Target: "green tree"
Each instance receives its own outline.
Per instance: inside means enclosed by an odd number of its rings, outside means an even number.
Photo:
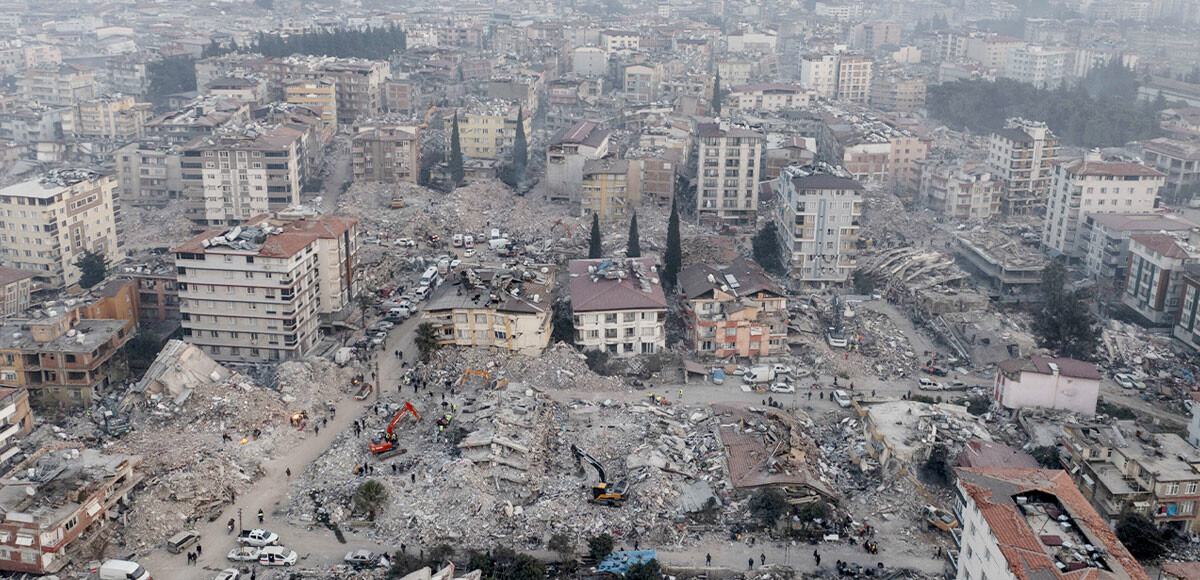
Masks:
[[[657,559],[652,559],[646,562],[639,562],[630,566],[624,576],[625,580],[661,580],[663,575]]]
[[[573,319],[573,315],[569,301],[564,299],[560,299],[555,301],[552,308],[551,327],[551,340],[573,345],[575,342],[575,331]]]
[[[149,81],[148,95],[152,102],[160,106],[168,95],[197,90],[194,62],[190,56],[179,56],[169,56],[147,64],[147,74]]]
[[[774,221],[769,221],[766,225],[759,229],[752,241],[753,258],[766,271],[781,275],[787,273],[783,262],[781,249],[778,237],[777,227]]]
[[[1052,445],[1043,445],[1032,448],[1030,454],[1038,463],[1042,467],[1046,469],[1062,469],[1063,467],[1060,458],[1060,454],[1058,448]]]
[[[780,490],[772,488],[760,488],[750,500],[748,504],[751,515],[758,519],[764,527],[771,528],[787,509],[786,499]]]
[[[366,481],[359,485],[353,497],[354,508],[360,513],[364,513],[368,515],[368,519],[374,521],[377,510],[387,501],[388,496],[388,492],[385,486],[377,480],[372,479]]]
[[[154,335],[146,332],[139,331],[125,344],[124,349],[127,358],[132,362],[136,362],[141,363],[140,366],[146,366],[156,358],[162,346],[162,342]]]
[[[806,527],[817,520],[827,521],[832,513],[830,506],[825,502],[821,500],[817,500],[803,504],[796,508],[796,518]]]
[[[1084,360],[1092,359],[1100,343],[1100,332],[1080,293],[1067,290],[1065,286],[1065,267],[1060,260],[1054,260],[1043,271],[1043,281],[1044,300],[1040,310],[1036,312],[1032,328],[1040,346],[1050,349],[1060,356]]]
[[[640,242],[636,212],[631,217],[627,242],[626,256],[632,258],[641,256]]]
[[[423,322],[417,327],[413,342],[418,349],[422,360],[427,360],[432,353],[440,347],[439,341],[436,330],[431,322]]]
[[[451,180],[456,187],[462,184],[465,177],[465,171],[463,165],[463,156],[461,151],[459,125],[456,112],[453,117],[450,142],[449,163],[449,169]]]
[[[598,213],[592,213],[593,220],[590,233],[589,246],[589,259],[600,259],[603,255],[602,241],[598,217]]]
[[[559,556],[560,561],[568,560],[574,554],[575,546],[573,538],[569,535],[561,532],[552,535],[547,544],[548,548]]]
[[[611,535],[606,533],[591,537],[588,541],[589,556],[597,561],[602,560],[612,553],[614,548],[614,541]]]
[[[545,576],[545,569],[537,559],[527,554],[516,553],[513,549],[503,546],[494,548],[488,553],[471,553],[467,569],[480,569],[482,577],[491,580],[543,580]]]
[[[678,279],[678,275],[682,268],[682,255],[679,220],[677,201],[673,198],[671,213],[669,219],[666,246],[664,257],[664,265],[662,273],[662,282],[668,289],[674,289]]]
[[[714,77],[711,108],[714,116],[721,114],[722,98],[722,94],[719,70]]]
[[[94,252],[90,250],[85,250],[76,260],[74,264],[80,271],[80,276],[79,285],[83,288],[88,289],[98,284],[104,280],[108,273],[109,263],[107,257],[102,254]]]
[[[1135,558],[1144,561],[1158,559],[1168,548],[1163,534],[1151,520],[1142,514],[1134,512],[1125,512],[1120,516],[1115,530],[1118,538]]]
[[[874,292],[877,282],[874,274],[859,269],[853,272],[853,283],[856,293],[860,295],[868,295]]]

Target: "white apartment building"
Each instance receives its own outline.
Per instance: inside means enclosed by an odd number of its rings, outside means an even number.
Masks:
[[[131,205],[164,206],[171,200],[183,198],[183,191],[180,152],[175,147],[158,142],[133,142],[117,150],[114,154],[117,166],[117,175],[120,181],[123,202]]]
[[[1101,161],[1098,154],[1090,154],[1082,160],[1055,164],[1053,184],[1047,205],[1046,218],[1043,223],[1042,244],[1052,255],[1061,255],[1073,260],[1082,259],[1087,243],[1080,235],[1081,221],[1085,214],[1147,214],[1153,212],[1159,189],[1165,183],[1165,174],[1140,163],[1120,161]]]
[[[1160,232],[1184,232],[1198,226],[1177,214],[1097,214],[1084,212],[1077,239],[1082,249],[1085,270],[1089,277],[1118,289],[1124,287],[1129,261],[1129,244],[1131,235]]]
[[[868,102],[871,90],[873,58],[865,56],[841,55],[838,64],[837,99],[864,105]]]
[[[1021,39],[999,35],[988,35],[983,37],[976,36],[967,38],[966,43],[966,57],[977,61],[986,68],[997,71],[1006,70],[1009,54],[1013,51],[1026,45]]]
[[[921,172],[919,194],[927,206],[949,218],[958,220],[989,219],[999,216],[1002,202],[1003,184],[988,171],[978,168],[965,168],[955,164],[929,166]]]
[[[818,96],[831,100],[837,98],[838,76],[840,72],[838,54],[813,54],[804,56],[801,61],[801,78],[800,83],[802,88],[815,91]]]
[[[217,361],[248,362],[293,360],[305,356],[319,341],[319,328],[324,314],[334,320],[354,310],[356,292],[357,220],[353,218],[282,212],[271,216],[260,215],[231,230],[211,230],[174,249],[184,341],[197,345]]]
[[[39,271],[34,280],[48,290],[62,289],[79,282],[80,270],[74,263],[86,250],[101,254],[114,264],[123,259],[122,227],[119,206],[119,187],[116,175],[107,175],[87,170],[54,170],[37,179],[11,185],[0,190],[0,252],[5,266]]]
[[[439,344],[498,348],[511,354],[538,356],[550,342],[554,279],[553,266],[536,264],[528,268],[500,269],[473,268],[464,271],[458,284],[441,284],[432,292],[423,312],[423,319],[433,325]]]
[[[621,259],[571,260],[569,264],[570,276],[570,298],[577,344],[584,350],[601,350],[616,356],[630,356],[661,352],[665,347],[665,326],[667,303],[655,265],[655,260],[650,258]]]
[[[726,106],[742,111],[773,111],[802,108],[811,105],[815,93],[804,89],[799,86],[775,83],[753,84],[736,86],[725,97]]]
[[[302,132],[283,125],[268,128],[258,127],[228,130],[209,136],[197,138],[182,149],[181,169],[185,195],[188,199],[188,217],[201,225],[221,226],[238,224],[254,216],[300,203],[303,171]]]
[[[752,223],[757,216],[758,194],[756,172],[759,166],[764,147],[764,135],[744,127],[731,125],[727,120],[716,123],[701,123],[698,128],[698,153],[699,191],[697,197],[697,212],[700,220],[739,224]]]
[[[622,51],[635,51],[639,50],[640,44],[640,37],[636,32],[632,32],[615,30],[604,30],[600,36],[600,44],[607,52]]]
[[[784,253],[794,280],[809,286],[841,285],[847,281],[857,266],[856,258],[863,201],[863,186],[841,169],[836,174],[804,168],[791,167],[784,168],[779,178],[768,183],[775,190],[776,210],[774,216]]]
[[[608,71],[607,53],[603,49],[595,47],[577,47],[571,53],[571,72],[586,77],[600,77],[605,75]]]
[[[1035,213],[1043,207],[1051,185],[1054,162],[1058,155],[1059,148],[1058,139],[1044,123],[1017,118],[1007,120],[1006,128],[993,133],[989,138],[988,149],[988,163],[993,173],[1005,182],[1005,198],[1004,211],[1011,215],[1025,215]]]
[[[1069,49],[1049,48],[1035,45],[1017,47],[1008,52],[1005,67],[1000,76],[1031,84],[1040,89],[1053,89],[1062,84],[1067,78],[1069,70],[1068,65],[1073,56],[1073,51]]]

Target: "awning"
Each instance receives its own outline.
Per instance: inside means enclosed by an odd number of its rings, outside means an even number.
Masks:
[[[686,372],[703,375],[708,373],[705,367],[698,362],[685,359],[683,361],[684,369]]]

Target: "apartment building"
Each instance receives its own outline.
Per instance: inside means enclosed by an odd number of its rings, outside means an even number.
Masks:
[[[1150,580],[1149,576],[1117,538],[1106,519],[1093,508],[1065,471],[1018,467],[972,467],[957,469],[955,510],[960,527],[953,532],[959,548],[950,552],[950,563],[955,569],[955,580],[1005,579],[1010,580],[1088,578]]]
[[[1166,137],[1159,137],[1142,143],[1142,154],[1146,163],[1165,174],[1165,185],[1162,194],[1178,203],[1188,201],[1187,197],[1183,197],[1184,192],[1195,192],[1200,186],[1200,143],[1179,140]]]
[[[368,181],[387,183],[417,183],[420,167],[420,127],[414,126],[384,125],[356,126],[356,132],[351,139],[351,146],[354,178],[355,182]]]
[[[724,99],[726,105],[734,109],[747,112],[758,111],[774,111],[803,108],[811,105],[815,93],[799,86],[777,83],[766,83],[762,84],[751,84],[735,86]]]
[[[600,350],[619,357],[662,352],[665,348],[665,324],[667,313],[667,303],[654,260],[650,258],[609,259],[569,261],[571,307],[576,337],[575,344],[586,350]]]
[[[547,147],[546,184],[548,198],[553,201],[567,201],[579,204],[582,185],[583,166],[587,161],[599,159],[608,155],[609,139],[610,132],[599,129],[597,124],[586,121],[580,121],[557,133]]]
[[[1054,162],[1059,154],[1059,140],[1044,123],[1014,118],[1008,120],[1006,128],[991,134],[988,143],[988,162],[992,171],[1005,182],[1005,213],[1012,215],[1027,215],[1041,212],[1052,184]]]
[[[1033,85],[1040,89],[1051,89],[1056,88],[1068,79],[1069,65],[1074,55],[1073,50],[1064,48],[1053,48],[1034,45],[1017,47],[1007,52],[1005,67],[998,75]]]
[[[600,45],[606,52],[629,51],[638,51],[640,47],[640,38],[639,34],[635,32],[616,30],[605,30],[600,33]]]
[[[181,163],[181,155],[177,148],[156,141],[144,140],[130,143],[114,152],[122,196],[122,203],[137,206],[163,207],[173,200],[183,198],[183,189]]]
[[[608,54],[604,49],[584,46],[576,48],[571,51],[571,65],[570,69],[572,73],[587,77],[599,77],[607,74],[608,62]]]
[[[647,64],[637,64],[626,66],[623,75],[623,95],[626,101],[632,103],[649,103],[658,99],[663,77],[663,68],[661,64],[651,63]]]
[[[0,190],[0,241],[5,245],[0,251],[5,266],[36,271],[34,282],[49,290],[61,290],[78,282],[81,272],[75,263],[81,253],[90,251],[104,255],[113,264],[123,259],[123,229],[119,206],[119,183],[116,177],[87,170],[53,170],[39,178],[11,185]]]
[[[77,116],[74,126],[75,135],[79,137],[105,139],[123,142],[142,138],[145,133],[145,126],[151,116],[151,103],[137,103],[132,96],[114,96],[90,100],[77,104]]]
[[[678,277],[688,341],[697,356],[718,358],[768,356],[786,351],[787,313],[786,293],[771,281],[758,265],[739,256],[727,266],[719,267],[706,264],[696,264],[683,270]]]
[[[337,86],[334,80],[326,78],[313,80],[296,80],[286,83],[284,89],[286,102],[307,107],[320,112],[320,118],[323,126],[335,132],[338,124]]]
[[[200,137],[209,136],[218,130],[229,125],[250,122],[251,112],[248,104],[224,99],[208,98],[195,100],[179,110],[163,114],[153,118],[147,122],[145,131],[148,139],[161,142],[167,145],[185,145]]]
[[[853,48],[871,51],[888,44],[897,46],[901,40],[901,26],[899,22],[882,21],[859,22],[851,28],[850,39]]]
[[[181,319],[180,307],[179,286],[173,263],[168,262],[162,267],[141,267],[131,275],[136,285],[137,297],[138,319],[143,324],[150,324],[166,322],[174,322],[176,327]]]
[[[96,79],[93,69],[79,65],[55,63],[27,68],[22,77],[18,79],[18,85],[25,99],[46,106],[73,106],[97,97]]]
[[[460,136],[460,144],[463,155],[468,158],[491,160],[501,160],[507,158],[511,153],[515,137],[518,117],[522,119],[523,128],[527,138],[531,136],[531,120],[529,116],[522,113],[519,107],[502,101],[477,102],[468,107],[457,110]],[[454,112],[444,118],[446,126],[450,126]],[[448,150],[451,131],[446,130],[446,145]]]
[[[919,195],[930,208],[951,219],[958,220],[991,219],[1000,216],[1004,188],[1002,183],[989,172],[981,168],[965,168],[957,164],[932,165],[921,173]]]
[[[921,109],[925,106],[926,86],[924,79],[917,77],[889,76],[872,81],[870,91],[869,102],[872,107],[885,111],[905,113],[911,113]]]
[[[331,328],[355,309],[353,300],[357,294],[357,219],[327,216],[296,210],[252,217],[245,226],[203,233],[174,250],[184,340],[203,349],[213,360],[233,362],[281,361],[302,358],[319,342],[318,330],[325,318]]]
[[[30,406],[28,389],[23,387],[0,386],[0,443],[0,465],[7,469],[9,460],[21,452],[21,448],[16,444],[20,439],[31,432],[34,426],[34,416]]]
[[[121,359],[113,360],[133,334],[135,323],[134,319],[85,318],[79,308],[67,310],[50,309],[41,318],[11,319],[0,328],[0,378],[6,385],[28,388],[31,404],[38,409],[52,410],[64,407],[83,408],[91,406],[96,399],[106,394],[115,371],[122,369]]]
[[[208,83],[206,93],[218,98],[227,99],[249,104],[254,107],[264,105],[271,101],[271,90],[267,79],[262,74],[250,74],[252,75],[223,77],[214,79]]]
[[[419,83],[410,78],[392,78],[384,83],[385,105],[388,112],[399,113],[412,113],[417,109],[419,96]]]
[[[1180,279],[1181,293],[1180,310],[1172,328],[1172,335],[1194,350],[1200,350],[1200,292],[1200,265],[1194,264],[1184,265],[1184,271]],[[1189,441],[1200,448],[1200,407],[1192,412],[1192,419],[1189,425]]]
[[[295,79],[313,80],[326,79],[332,81],[336,89],[336,104],[338,123],[352,124],[359,117],[375,117],[383,110],[384,102],[383,88],[391,70],[388,62],[357,59],[335,59],[311,57],[288,57],[277,63],[280,83]]]
[[[628,186],[629,161],[612,157],[584,161],[582,172],[580,207],[581,215],[585,217],[595,214],[603,221],[622,219],[634,212],[641,202],[640,198],[634,199]]]
[[[829,285],[839,286],[847,282],[857,265],[857,250],[863,201],[863,186],[843,171],[829,172],[807,168],[785,168],[778,179],[770,182],[776,198],[774,219],[784,252],[784,258],[791,271],[792,279],[804,285],[822,287]]]
[[[1046,218],[1043,223],[1042,244],[1052,256],[1065,256],[1069,261],[1083,258],[1086,243],[1081,234],[1081,222],[1085,215],[1110,214],[1148,214],[1154,211],[1159,190],[1164,182],[1165,175],[1151,167],[1135,162],[1100,160],[1098,154],[1089,153],[1085,159],[1055,164],[1053,168],[1053,182],[1047,205]]]
[[[1007,67],[1009,53],[1025,46],[1025,40],[1001,35],[990,34],[985,36],[972,36],[966,40],[965,56],[979,62],[983,67],[995,71],[1004,71]]]
[[[137,470],[142,465],[140,456],[109,453],[73,444],[68,446],[50,446],[39,449],[13,468],[0,502],[4,515],[0,525],[0,570],[12,573],[41,575],[59,572],[75,558],[71,556],[80,550],[76,540],[91,533],[94,524],[101,526],[117,503],[127,503],[131,492],[143,479]]]
[[[754,130],[734,125],[725,120],[718,123],[702,123],[697,127],[698,145],[698,177],[697,214],[701,222],[719,222],[733,224],[744,224],[753,223],[757,216],[758,194],[756,171],[758,170],[764,146],[764,135]]]
[[[628,196],[632,199],[640,199],[642,204],[657,206],[661,208],[670,206],[674,197],[678,173],[682,168],[682,153],[677,149],[646,147],[626,150],[625,159],[629,162],[628,184]]]
[[[830,53],[828,54],[812,54],[803,56],[801,60],[801,87],[815,92],[819,97],[830,100],[837,98],[838,92],[838,79],[840,71],[838,54]]]
[[[10,268],[0,266],[0,316],[4,319],[20,316],[31,306],[31,294],[37,285],[34,279],[37,273],[33,270]]]
[[[1084,213],[1078,237],[1082,250],[1084,268],[1089,277],[1115,290],[1124,289],[1129,263],[1129,243],[1131,235],[1138,234],[1165,232],[1185,233],[1197,225],[1175,214],[1100,214]]]
[[[1164,326],[1174,323],[1179,311],[1182,292],[1182,278],[1186,266],[1200,262],[1200,250],[1196,246],[1200,241],[1200,232],[1194,229],[1174,234],[1156,233],[1131,235],[1129,244],[1130,260],[1122,302],[1132,308],[1153,325]]]
[[[440,284],[432,293],[423,313],[423,319],[433,325],[440,344],[497,348],[511,354],[538,356],[549,343],[551,332],[551,316],[554,282],[552,265],[533,265],[528,268],[500,269],[486,269],[478,268],[466,270],[459,284]]]
[[[720,60],[715,63],[715,67],[722,83],[728,86],[737,86],[749,84],[751,78],[755,76],[758,71],[760,63],[755,61],[738,59],[736,60]]]
[[[1200,499],[1200,456],[1186,440],[1172,432],[1155,433],[1133,421],[1118,421],[1112,424],[1070,423],[1064,425],[1060,446],[1064,468],[1072,475],[1079,490],[1110,525],[1114,525],[1124,512],[1132,512],[1148,516],[1158,527],[1185,534],[1198,530],[1196,502]]]
[[[181,172],[184,194],[188,201],[188,217],[200,225],[219,226],[240,224],[254,216],[300,203],[304,171],[302,165],[304,160],[301,131],[280,125],[270,127],[254,126],[220,131],[210,136],[197,138],[181,149]]]
[[[1009,410],[1036,407],[1064,410],[1090,417],[1094,415],[1100,390],[1101,375],[1093,363],[1066,358],[1056,358],[1032,356],[1029,360],[1015,359],[1000,362],[993,386],[993,400]]]
[[[788,133],[769,133],[767,137],[763,178],[768,180],[778,178],[784,168],[791,166],[805,167],[813,165],[816,161],[816,144],[814,139]]]
[[[873,63],[875,59],[867,56],[841,55],[838,62],[838,72],[836,98],[840,100],[847,101],[863,105],[867,105],[871,92]]]

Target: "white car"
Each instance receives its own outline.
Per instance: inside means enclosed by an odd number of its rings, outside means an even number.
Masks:
[[[790,394],[795,393],[795,388],[792,386],[785,383],[777,383],[770,386],[770,392],[779,393],[785,393]]]
[[[361,550],[352,551],[347,553],[344,558],[344,562],[356,566],[365,566],[373,564],[378,558],[373,552],[359,549]]]
[[[464,251],[463,255],[468,258],[474,256],[476,252],[476,250],[472,247],[473,248],[468,248]]]
[[[938,382],[932,379],[925,377],[920,377],[918,380],[920,390],[940,391],[943,390],[943,386]]]
[[[1131,375],[1124,373],[1119,373],[1114,376],[1114,380],[1122,387],[1128,389],[1145,389],[1145,384],[1142,382],[1137,380]]]
[[[249,546],[243,546],[232,549],[227,555],[227,559],[234,561],[257,561],[261,552],[260,548]]]
[[[400,238],[394,241],[394,245],[407,248],[416,247],[416,243],[414,240],[407,238]]]
[[[241,576],[239,570],[232,568],[221,570],[213,580],[238,580]]]
[[[363,237],[362,242],[366,244],[380,244],[381,240],[377,237],[373,236]]]
[[[290,566],[295,564],[298,559],[298,554],[293,550],[288,549],[285,547],[276,545],[263,548],[259,557],[259,563],[263,565],[272,566]]]
[[[851,399],[845,391],[841,390],[835,390],[830,397],[839,407],[846,408],[851,407]]]

